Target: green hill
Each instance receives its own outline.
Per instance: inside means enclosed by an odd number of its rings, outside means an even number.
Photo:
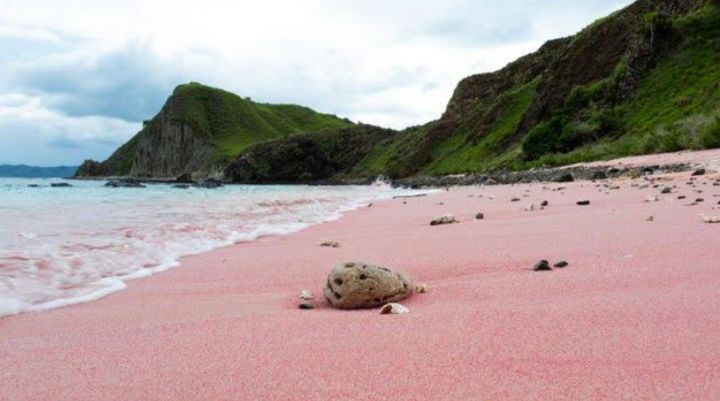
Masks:
[[[379,145],[352,171],[356,176],[383,174],[399,177],[421,174],[438,175],[484,171],[498,168],[515,170],[640,154],[720,146],[720,6],[718,1],[640,0],[626,8],[596,22],[573,37],[548,42],[537,52],[522,58],[497,72],[469,77],[459,84],[442,118],[424,126],[406,130]]]
[[[332,115],[319,113],[308,108],[294,105],[277,105],[258,103],[223,90],[196,83],[190,83],[177,87],[159,114],[149,121],[145,122],[142,130],[102,163],[86,161],[78,171],[77,176],[117,176],[128,175],[140,177],[173,177],[186,173],[199,173],[206,175],[222,170],[230,161],[249,145],[282,137],[295,133],[353,126],[352,122]]]

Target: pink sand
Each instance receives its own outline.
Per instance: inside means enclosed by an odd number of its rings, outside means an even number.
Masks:
[[[129,283],[128,289],[95,302],[45,312],[24,314],[0,319],[0,400],[494,400],[720,400],[720,225],[702,224],[698,214],[720,214],[711,207],[720,200],[720,188],[711,184],[712,175],[698,179],[696,189],[685,184],[690,174],[676,175],[679,192],[661,196],[658,189],[632,189],[630,180],[618,180],[623,189],[606,194],[589,182],[570,183],[564,191],[543,190],[543,184],[459,189],[426,198],[392,200],[349,213],[345,218],[288,236],[267,238],[184,259],[180,268]],[[359,260],[404,268],[430,289],[403,302],[412,312],[403,316],[380,316],[377,311],[335,311],[323,305],[312,311],[297,310],[298,290],[308,288],[319,294],[327,272],[336,261]],[[531,272],[534,262],[543,259],[569,261],[570,267],[552,272]],[[462,223],[430,228],[429,219],[444,212],[455,213]],[[545,198],[551,203],[547,209],[526,212],[525,205]],[[680,194],[707,199],[696,207],[675,198]],[[316,246],[322,238],[342,242],[338,250]],[[582,197],[593,201],[588,207],[574,205]],[[659,195],[660,202],[644,203],[647,195]],[[476,212],[486,213],[483,221],[473,220]],[[513,196],[523,197],[521,202],[509,202]]]

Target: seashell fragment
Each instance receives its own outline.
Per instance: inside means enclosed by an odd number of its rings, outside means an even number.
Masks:
[[[314,299],[314,297],[311,291],[306,289],[304,289],[300,291],[300,293],[299,298],[305,300],[310,300]]]

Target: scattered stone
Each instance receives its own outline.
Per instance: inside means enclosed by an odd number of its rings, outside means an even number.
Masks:
[[[555,268],[564,268],[568,266],[569,264],[568,262],[563,260],[556,263],[554,265]]]
[[[418,293],[425,293],[427,292],[427,288],[426,284],[422,283],[419,283],[415,285],[415,292]]]
[[[475,217],[476,220],[480,220],[484,219],[484,214],[482,213],[477,213]]]
[[[704,200],[703,198],[699,198],[695,200],[696,203],[700,203],[705,201]]]
[[[397,303],[388,303],[381,308],[380,313],[381,314],[392,314],[399,315],[406,314],[410,312],[408,308],[401,304]]]
[[[672,187],[664,187],[661,191],[662,194],[668,194],[672,192]]]
[[[319,245],[322,247],[329,247],[336,248],[340,247],[340,243],[336,241],[324,240],[319,243]]]
[[[332,306],[341,309],[374,308],[388,303],[400,301],[411,295],[414,289],[410,276],[404,272],[383,267],[363,263],[349,262],[337,264],[329,274],[323,291],[326,299]]]
[[[27,187],[34,188],[38,188],[41,186],[37,184],[28,184]]]
[[[580,206],[585,206],[590,205],[590,201],[588,200],[581,200],[576,202],[576,204]]]
[[[597,171],[592,175],[592,179],[595,180],[603,180],[608,178],[608,174],[603,171]]]
[[[367,207],[372,207],[373,205],[373,203],[369,203]]]
[[[648,216],[646,219],[647,222],[653,222],[655,220],[654,216],[650,215],[652,216]]]
[[[314,296],[310,290],[304,289],[300,291],[299,299],[300,298],[304,300],[310,300],[314,299]]]
[[[546,260],[542,260],[538,262],[537,262],[532,270],[537,271],[548,271],[552,270],[548,261]]]
[[[146,186],[139,182],[134,180],[112,180],[107,182],[104,186],[114,188],[145,188]]]
[[[518,202],[522,199],[518,197],[513,197],[511,200],[511,202]]]
[[[720,223],[720,216],[702,216],[703,222],[706,223],[711,224],[715,224]]]
[[[692,176],[702,176],[706,174],[706,169],[702,168],[700,168],[696,170],[692,173]]]
[[[176,184],[172,186],[173,188],[182,189],[189,189],[190,187],[190,185],[186,184]]]
[[[459,223],[453,215],[443,215],[437,217],[433,219],[430,223],[431,226],[442,225],[448,224]]]
[[[50,183],[51,187],[72,187],[72,185],[68,183]]]
[[[299,309],[306,310],[314,309],[314,305],[312,302],[308,301],[303,301],[298,304]]]
[[[646,203],[657,202],[659,201],[659,198],[656,196],[648,196],[645,201]]]
[[[683,200],[687,198],[685,195],[681,195],[676,199],[681,200]]]
[[[550,204],[549,203],[547,200],[543,200],[540,205],[542,206],[540,207],[546,207]]]
[[[525,209],[525,211],[533,211],[535,208],[534,204],[530,203],[532,204],[527,205]]]

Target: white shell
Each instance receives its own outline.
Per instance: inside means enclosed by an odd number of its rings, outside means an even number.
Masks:
[[[393,314],[400,315],[409,313],[409,309],[403,305],[398,303],[388,303],[381,308],[380,313],[381,314]]]
[[[300,298],[306,300],[310,300],[314,299],[314,297],[311,291],[306,289],[304,289],[300,291],[299,299]]]

